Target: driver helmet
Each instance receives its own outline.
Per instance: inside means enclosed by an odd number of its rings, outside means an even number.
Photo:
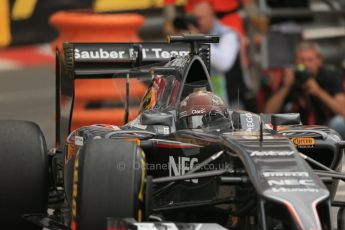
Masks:
[[[227,117],[227,108],[222,98],[218,96],[211,92],[204,90],[200,90],[202,91],[197,91],[192,93],[182,100],[180,104],[179,111],[179,122],[182,127],[180,128],[187,128],[191,129],[200,128],[207,124],[209,122],[213,121],[212,117]]]

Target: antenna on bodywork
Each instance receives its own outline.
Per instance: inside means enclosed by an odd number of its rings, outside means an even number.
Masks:
[[[240,108],[239,95],[239,87],[237,90],[237,110],[241,109]],[[238,116],[238,124],[240,124],[240,116]]]
[[[125,109],[124,124],[126,124],[127,123],[129,119],[129,115],[130,91],[130,72],[129,70],[126,74],[126,85],[125,104]],[[142,49],[142,45],[140,44],[133,44],[133,48],[135,49],[135,53],[134,58],[135,62],[132,63],[132,68],[138,67],[142,65],[143,57]]]
[[[239,103],[240,105],[239,100],[239,87],[237,90],[237,108],[238,110],[240,106]]]
[[[263,115],[264,114],[260,113],[260,132],[259,136],[260,134],[259,141],[259,145],[260,151],[262,150],[263,140]]]
[[[114,71],[112,74],[112,78],[116,79],[117,78],[124,78],[125,75],[126,77],[125,76],[126,80],[125,85],[126,89],[125,91],[124,114],[124,124],[126,124],[128,122],[129,118],[129,114],[130,94],[130,86],[129,88],[131,78],[135,78],[149,76],[151,75],[151,72],[148,70],[136,68],[132,68],[134,69],[126,70],[122,70]]]
[[[127,73],[126,78],[126,92],[125,107],[125,112],[124,123],[125,125],[128,121],[129,117],[129,86],[130,78],[129,73]]]

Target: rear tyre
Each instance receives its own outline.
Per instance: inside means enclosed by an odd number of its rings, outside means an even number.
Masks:
[[[35,213],[46,213],[49,183],[47,151],[46,143],[43,135],[38,125],[31,122],[21,121],[0,121],[0,209],[1,229],[37,229],[26,221],[21,218],[22,214]]]
[[[112,217],[117,219],[126,218],[131,218],[140,219],[141,205],[143,198],[143,182],[145,173],[144,170],[144,161],[142,151],[134,142],[129,142],[121,140],[104,139],[94,140],[86,144],[81,150],[77,164],[78,170],[77,182],[75,181],[76,177],[74,177],[74,184],[77,184],[77,194],[73,190],[75,196],[72,200],[72,205],[75,198],[76,210],[72,209],[72,213],[78,214],[74,218],[78,229],[86,230],[90,229],[106,229],[107,217]]]

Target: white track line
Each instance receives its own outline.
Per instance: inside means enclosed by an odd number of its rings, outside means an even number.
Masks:
[[[9,60],[0,58],[0,72],[3,72],[13,70],[20,69],[21,67],[21,65],[14,61]]]

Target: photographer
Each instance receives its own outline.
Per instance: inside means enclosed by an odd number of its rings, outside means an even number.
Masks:
[[[240,47],[239,38],[236,32],[221,24],[217,19],[212,5],[206,1],[202,1],[195,4],[192,13],[194,14],[186,15],[180,15],[175,18],[173,22],[173,32],[182,33],[188,32],[193,33],[199,33],[217,35],[221,38],[219,44],[211,44],[211,79],[214,90],[217,95],[221,96],[223,100],[232,103],[232,101],[228,99],[228,95],[226,89],[226,73],[231,71],[241,72],[235,76],[240,79],[242,76],[241,68],[239,60],[239,49]],[[237,80],[238,83],[241,80]]]
[[[166,16],[167,33],[186,33],[184,32],[211,34],[220,36],[220,40],[219,44],[211,44],[211,71],[213,87],[217,95],[220,95],[231,107],[242,108],[252,111],[256,111],[255,95],[253,88],[253,83],[251,79],[247,68],[248,62],[247,57],[246,48],[243,42],[245,33],[241,17],[238,13],[238,10],[243,7],[252,22],[263,33],[266,29],[268,21],[258,10],[254,0],[190,0],[186,1],[185,11],[192,14],[184,17],[180,15],[176,15],[173,4],[176,0],[165,0],[166,6],[165,10]]]
[[[296,53],[296,58],[297,68],[293,69],[286,69],[283,78],[283,82],[281,87],[275,95],[268,100],[265,111],[268,113],[289,112],[297,112],[301,114],[301,119],[304,124],[311,124],[328,125],[337,131],[345,138],[345,95],[342,87],[340,75],[323,67],[323,60],[318,46],[312,42],[302,42],[298,47]]]

